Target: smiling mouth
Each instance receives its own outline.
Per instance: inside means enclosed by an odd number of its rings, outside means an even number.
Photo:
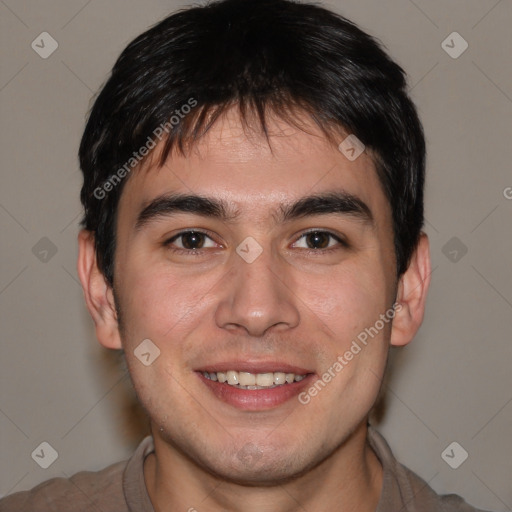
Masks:
[[[254,412],[268,411],[283,405],[296,396],[315,379],[315,374],[303,368],[279,362],[233,362],[219,363],[208,368],[202,368],[196,372],[200,380],[216,398],[241,411]]]
[[[223,372],[209,372],[203,371],[201,373],[205,378],[215,382],[224,383],[239,389],[250,390],[270,389],[291,384],[295,382],[299,382],[305,378],[308,374],[299,374],[282,372],[252,373],[233,370]]]

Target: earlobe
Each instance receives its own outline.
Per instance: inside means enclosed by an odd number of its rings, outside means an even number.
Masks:
[[[122,345],[118,326],[116,309],[112,290],[105,278],[99,269],[97,263],[94,238],[94,234],[86,230],[80,230],[78,237],[79,251],[77,265],[77,270],[82,286],[87,307],[95,325],[96,335],[100,343],[107,348],[116,349],[121,349]]]
[[[416,248],[412,256],[407,270],[401,277],[399,283],[396,301],[397,305],[392,327],[391,338],[391,345],[398,346],[403,346],[409,343],[413,339],[419,328],[423,320],[427,295],[430,283],[431,269],[431,263],[428,236],[424,233],[422,233]]]

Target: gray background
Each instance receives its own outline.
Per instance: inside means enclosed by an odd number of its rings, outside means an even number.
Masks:
[[[323,4],[342,13],[379,38],[409,74],[412,94],[424,123],[429,149],[426,207],[426,231],[430,236],[434,270],[426,320],[413,344],[393,351],[384,414],[378,426],[402,462],[421,475],[438,492],[456,492],[477,506],[498,511],[512,510],[512,379],[510,369],[512,350],[512,227],[512,96],[511,45],[512,8],[510,0],[345,0]],[[182,4],[174,1],[0,0],[2,69],[0,78],[2,179],[0,198],[0,226],[2,237],[0,284],[0,318],[3,337],[0,350],[0,495],[26,489],[53,476],[68,476],[81,469],[97,470],[110,463],[128,457],[144,433],[144,422],[134,404],[127,375],[117,356],[97,345],[76,274],[80,176],[75,155],[92,96],[104,81],[118,54],[131,39]],[[60,46],[51,56],[43,60],[30,46],[43,31],[48,31]],[[58,452],[58,459],[47,469],[40,468],[30,455],[45,440]],[[440,455],[455,440],[470,454],[458,469],[452,469]],[[455,30],[470,44],[458,58],[451,58],[441,44]],[[453,52],[461,48],[459,40],[446,40]]]

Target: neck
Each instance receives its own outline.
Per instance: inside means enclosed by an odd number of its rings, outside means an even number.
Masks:
[[[168,512],[178,510],[193,512],[221,512],[227,510],[238,512],[294,512],[299,508],[312,512],[334,509],[346,512],[375,512],[382,489],[383,472],[380,462],[367,441],[366,419],[329,457],[312,469],[285,482],[278,482],[272,486],[243,485],[223,479],[202,469],[185,455],[153,433],[156,451],[147,457],[144,464],[144,476],[149,495],[156,512]]]

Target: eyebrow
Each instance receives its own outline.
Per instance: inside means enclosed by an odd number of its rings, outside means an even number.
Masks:
[[[159,196],[154,199],[139,212],[135,226],[137,232],[152,222],[165,217],[170,217],[178,213],[190,213],[206,217],[218,219],[225,222],[234,222],[240,215],[240,211],[222,199],[190,194],[181,194],[176,193]],[[285,222],[309,216],[336,214],[353,217],[366,223],[373,224],[373,215],[366,203],[356,196],[343,191],[337,191],[306,196],[292,203],[279,205],[273,216],[276,222]]]

